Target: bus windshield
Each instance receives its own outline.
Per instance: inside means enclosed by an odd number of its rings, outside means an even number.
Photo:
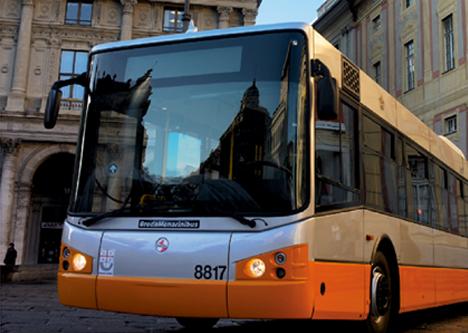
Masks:
[[[140,207],[142,212],[154,215],[180,214],[201,215],[232,212],[249,215],[284,215],[303,209],[308,201],[308,162],[306,158],[308,122],[307,63],[308,59],[306,37],[300,32],[291,31],[264,34],[239,36],[217,39],[181,42],[108,51],[92,55],[89,91],[80,134],[75,185],[70,212],[101,214],[124,207]]]

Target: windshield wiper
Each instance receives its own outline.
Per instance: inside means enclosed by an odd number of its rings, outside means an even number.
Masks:
[[[113,217],[121,216],[123,213],[128,212],[132,213],[133,212],[137,212],[140,210],[136,207],[122,207],[115,210],[114,210],[98,215],[88,218],[82,222],[82,224],[88,227],[93,225],[98,222],[106,218]]]
[[[244,225],[246,225],[253,229],[257,226],[257,221],[264,222],[265,226],[269,226],[267,222],[261,218],[257,218],[249,219],[240,214],[230,211],[223,211],[220,209],[213,208],[212,206],[209,207],[205,204],[199,201],[193,202],[197,204],[194,208],[198,208],[203,213],[220,216],[221,217],[228,217],[233,219],[239,222]]]

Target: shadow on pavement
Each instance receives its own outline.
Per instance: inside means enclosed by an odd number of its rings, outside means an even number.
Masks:
[[[350,321],[330,321],[326,320],[316,321],[294,320],[277,320],[265,321],[259,320],[257,321],[236,321],[231,326],[218,327],[212,330],[214,332],[232,333],[237,332],[283,332],[287,333],[292,332],[336,332],[359,333],[366,332],[366,326],[364,322]],[[468,302],[433,309],[425,310],[402,314],[398,319],[396,330],[397,333],[414,332],[420,332],[426,330],[429,325],[435,324],[459,317],[464,316],[468,316]],[[189,330],[180,328],[180,332],[189,332]]]

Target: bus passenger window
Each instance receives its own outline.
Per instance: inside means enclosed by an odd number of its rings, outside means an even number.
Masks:
[[[463,195],[464,203],[464,217],[460,222],[460,234],[466,236],[468,236],[468,185],[467,183],[463,183],[463,191],[464,197]]]
[[[458,220],[457,197],[457,180],[453,174],[449,173],[448,178],[449,205],[449,230],[454,233],[458,233]]]
[[[428,224],[430,220],[429,216],[430,198],[430,188],[428,176],[427,158],[424,156],[411,146],[407,145],[406,148],[406,155],[407,167],[410,173],[411,183],[411,190],[413,194],[413,212],[410,211],[410,217],[419,222]]]
[[[316,122],[316,203],[317,207],[321,207],[340,204],[348,204],[358,202],[359,198],[358,167],[358,158],[357,149],[358,137],[356,133],[357,129],[357,111],[353,108],[343,103],[341,106],[338,117],[333,120],[322,120],[318,119]]]
[[[372,120],[364,115],[362,128],[364,141],[363,154],[364,178],[366,193],[366,204],[391,213],[398,213],[397,170],[397,165],[395,151],[395,143],[393,134],[388,131]]]
[[[440,198],[439,205],[439,215],[438,220],[436,226],[441,229],[448,230],[449,228],[448,199],[448,186],[447,171],[439,167],[436,167],[437,172],[436,173],[436,195]]]
[[[395,147],[395,155],[396,161],[398,168],[398,173],[397,177],[398,177],[397,183],[398,189],[398,215],[404,217],[408,217],[407,204],[406,176],[405,178],[406,171],[404,162],[403,151],[403,143],[401,139],[397,137]]]
[[[464,192],[463,183],[458,179],[456,179],[457,201],[456,199],[457,209],[457,214],[458,226],[457,233],[461,235],[463,235],[463,227],[465,218],[464,201],[464,197],[465,193]]]

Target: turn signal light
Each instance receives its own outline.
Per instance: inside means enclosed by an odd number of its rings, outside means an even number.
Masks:
[[[59,267],[61,272],[80,273],[92,273],[92,268],[93,258],[90,256],[82,252],[72,248],[70,246],[63,244],[61,254]]]
[[[294,281],[309,279],[309,269],[308,248],[308,244],[300,244],[266,253],[259,254],[252,257],[241,260],[236,263],[236,280],[251,280],[253,279],[275,281],[283,280]]]

